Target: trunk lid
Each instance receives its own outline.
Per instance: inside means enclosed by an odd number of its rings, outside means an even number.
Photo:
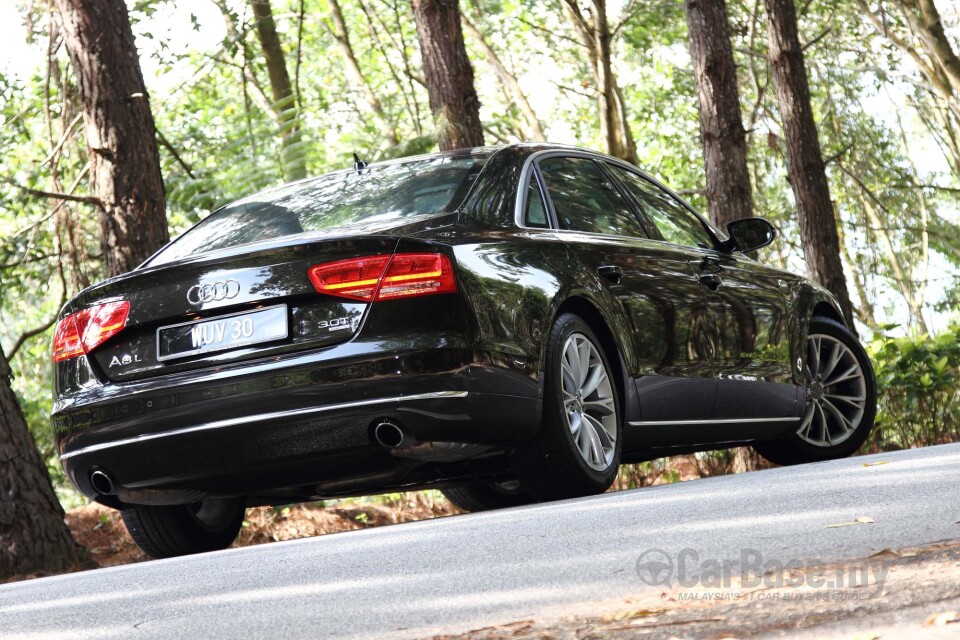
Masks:
[[[325,347],[348,341],[355,334],[367,310],[369,303],[317,294],[306,273],[312,265],[361,256],[393,253],[399,239],[393,235],[320,239],[288,239],[280,246],[247,247],[242,251],[188,259],[137,270],[84,290],[70,305],[73,311],[112,300],[127,300],[131,305],[125,329],[91,354],[91,359],[111,381],[122,382],[307,349]],[[217,341],[232,333],[239,337],[225,348]],[[273,323],[254,335],[255,323]],[[161,335],[158,330],[162,330],[163,353],[157,353]]]

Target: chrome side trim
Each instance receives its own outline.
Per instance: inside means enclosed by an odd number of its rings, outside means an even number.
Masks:
[[[709,419],[699,420],[633,421],[628,423],[631,426],[656,426],[679,425],[722,424],[736,424],[765,423],[800,422],[801,417],[778,417],[776,418],[754,418],[732,419],[719,419],[713,420]]]
[[[235,426],[248,423],[278,419],[387,403],[446,398],[465,398],[469,392],[465,391],[440,391],[404,396],[364,400],[293,410],[272,412],[212,422],[206,424],[132,437],[111,442],[92,445],[60,455],[60,460],[65,460],[77,455],[99,451],[115,447],[169,437]]]

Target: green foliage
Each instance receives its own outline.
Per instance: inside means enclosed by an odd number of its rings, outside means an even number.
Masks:
[[[871,446],[877,450],[918,447],[960,440],[960,387],[957,383],[960,378],[960,323],[934,337],[927,336],[894,338],[879,335],[870,346],[869,352],[874,363],[879,391],[879,408],[876,429],[871,439]]]

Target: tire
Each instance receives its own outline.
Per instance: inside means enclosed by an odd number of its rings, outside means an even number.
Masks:
[[[773,464],[788,465],[822,461],[848,457],[860,449],[873,428],[876,412],[876,382],[869,358],[855,335],[843,325],[831,319],[813,317],[807,339],[806,386],[807,399],[800,428],[783,439],[754,443],[754,450]],[[835,362],[832,354],[839,354]],[[859,367],[859,378],[854,366]],[[840,380],[831,384],[831,380]]]
[[[240,530],[245,513],[245,500],[241,498],[210,500],[191,505],[159,506],[136,505],[121,511],[124,524],[135,543],[148,555],[156,559],[199,553],[224,549],[234,542]]]
[[[464,512],[474,512],[492,510],[535,503],[535,499],[522,489],[517,481],[485,484],[478,483],[440,489],[444,496],[452,503]]]
[[[548,337],[545,372],[543,422],[535,438],[529,445],[515,450],[511,456],[511,464],[516,475],[527,492],[538,500],[545,501],[599,494],[607,490],[616,478],[622,449],[622,418],[621,403],[609,359],[590,327],[575,314],[563,314],[555,322]],[[574,380],[580,368],[581,351],[587,343],[591,346],[587,373]],[[582,392],[592,383],[598,364],[603,367],[602,379],[594,389]],[[578,368],[576,372],[568,367],[565,372],[565,363]]]

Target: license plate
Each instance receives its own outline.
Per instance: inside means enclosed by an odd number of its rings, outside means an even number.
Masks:
[[[204,321],[199,321],[162,327],[157,330],[158,357],[159,361],[207,353],[216,352],[282,339],[288,337],[287,308],[285,304],[256,311],[234,314]]]

